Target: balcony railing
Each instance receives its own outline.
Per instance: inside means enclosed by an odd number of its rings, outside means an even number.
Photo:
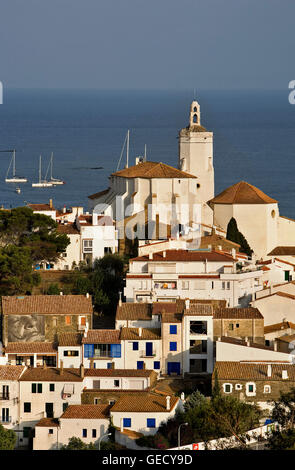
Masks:
[[[151,358],[156,356],[156,352],[154,351],[151,352],[153,353],[147,354],[148,353],[144,350],[143,350],[141,351],[140,352],[140,357],[144,358],[148,358],[151,357]]]
[[[9,400],[10,398],[10,397],[9,393],[0,393],[0,398],[1,402],[3,400]]]
[[[2,425],[8,424],[12,422],[12,417],[10,416],[6,418],[3,420],[4,419],[0,418],[0,424],[4,424]]]

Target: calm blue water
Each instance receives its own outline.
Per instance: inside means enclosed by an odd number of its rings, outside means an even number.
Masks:
[[[22,194],[16,194],[12,185],[5,184],[4,180],[11,154],[0,153],[0,203],[7,207],[22,205],[26,202],[47,202],[51,197],[56,207],[80,204],[87,208],[88,203],[87,196],[108,186],[108,176],[116,168],[127,129],[131,129],[130,154],[130,164],[134,162],[135,157],[143,153],[145,143],[149,160],[161,161],[177,167],[178,153],[178,130],[187,125],[191,93],[187,91],[84,91],[4,90],[4,104],[0,106],[0,149],[16,148],[17,173],[29,177],[29,183],[22,185]],[[295,218],[295,107],[288,103],[288,90],[272,92],[242,91],[199,92],[197,98],[201,105],[201,123],[214,132],[214,159],[216,194],[241,179],[248,181],[279,201],[281,214]],[[38,180],[39,154],[43,156],[43,168],[45,172],[52,150],[54,154],[54,177],[65,179],[66,185],[54,188],[32,189],[31,183]],[[101,170],[91,168],[103,166]]]

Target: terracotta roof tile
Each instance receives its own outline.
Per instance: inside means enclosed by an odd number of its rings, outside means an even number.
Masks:
[[[166,396],[155,394],[148,394],[142,395],[137,396],[135,400],[130,400],[129,396],[121,396],[116,403],[112,406],[111,412],[129,412],[133,413],[140,412],[159,412],[157,413],[166,412],[167,414],[166,405]],[[179,400],[176,396],[170,396],[170,412],[176,406]]]
[[[294,341],[295,339],[295,334],[290,334],[292,335],[287,335],[281,336],[278,338],[277,339],[277,340],[289,343]]]
[[[234,262],[236,260],[228,253],[217,251],[200,251],[186,250],[180,249],[178,250],[166,250],[166,257],[163,256],[164,251],[153,253],[153,258],[149,260],[149,255],[138,256],[138,257],[131,259],[131,261],[146,261],[150,262],[157,261],[169,262],[174,261],[195,261],[204,262],[206,259],[209,263],[211,261],[230,262],[230,261]]]
[[[291,256],[295,256],[295,246],[278,246],[273,249],[273,250],[269,252],[267,256],[282,255]]]
[[[188,315],[205,316],[213,316],[213,306],[210,304],[190,304],[189,309],[185,309],[184,311],[184,315]]]
[[[295,330],[295,323],[287,322],[281,322],[279,323],[265,326],[264,329],[264,334],[272,333],[275,332],[291,328]]]
[[[82,405],[69,405],[65,411],[61,416],[60,419],[108,419],[111,406],[107,405],[102,405],[84,404]]]
[[[90,330],[87,332],[87,336],[82,338],[82,343],[85,344],[111,344],[111,343],[115,344],[119,344],[121,340],[120,339],[120,330],[104,329],[100,329],[102,330]]]
[[[22,374],[25,368],[26,367],[22,366],[1,365],[0,368],[0,380],[18,380]]]
[[[247,307],[249,308],[224,308],[216,309],[214,313],[214,319],[263,319],[262,315],[257,308],[251,307]]]
[[[161,162],[155,162],[147,161],[116,172],[111,175],[116,176],[127,178],[180,178],[178,179],[187,178],[196,178],[196,176],[180,170],[165,164]]]
[[[55,211],[55,208],[49,204],[32,204],[28,203],[30,204],[26,205],[34,211]]]
[[[93,313],[92,302],[91,296],[87,297],[83,295],[34,295],[30,296],[2,296],[2,311],[4,315],[13,314],[55,314],[53,315],[61,314],[72,315],[76,314],[80,315]]]
[[[136,369],[94,369],[87,368],[89,369],[84,369],[85,378],[86,377],[150,377],[154,372],[153,370],[149,370],[143,369],[140,370]]]
[[[35,381],[46,382],[50,381],[55,382],[82,382],[83,380],[80,375],[80,369],[72,368],[65,368],[62,370],[59,368],[36,368],[30,367],[32,368],[27,369],[19,380],[24,381]]]
[[[118,304],[116,315],[116,320],[151,320],[152,316],[152,309],[151,304],[147,303],[133,303],[124,303],[120,306]]]
[[[142,332],[140,337],[139,334],[139,328],[122,328],[121,331],[121,340],[137,340],[135,341],[142,340],[160,340],[161,338],[161,329],[149,328],[142,328]]]
[[[66,224],[58,224],[57,231],[58,233],[63,234],[67,234],[80,235],[80,233],[79,231],[74,223],[70,223]]]
[[[229,362],[216,362],[215,367],[218,373],[218,378],[221,380],[241,380],[245,381],[252,380],[263,380],[261,381],[269,380],[273,381],[275,380],[282,381],[282,371],[287,369],[288,376],[289,378],[284,380],[284,382],[295,381],[295,364],[286,363],[280,364],[276,362],[268,361],[263,363],[255,364],[257,363],[234,362]],[[267,372],[268,364],[271,364],[272,373],[271,377],[267,377]]]
[[[107,188],[107,189],[101,191],[88,196],[89,199],[95,199],[108,193],[110,189],[111,188]]]
[[[59,424],[58,419],[54,418],[43,418],[34,426],[41,427],[59,427]]]
[[[259,189],[252,185],[243,181],[239,182],[229,187],[222,192],[218,195],[209,201],[209,203],[218,204],[264,204],[277,203],[277,201],[271,198],[264,193]]]
[[[60,333],[58,336],[58,345],[61,346],[80,346],[82,343],[82,336],[80,333],[70,332],[68,333]]]
[[[44,354],[52,353],[56,354],[57,352],[56,348],[54,347],[54,343],[50,342],[9,342],[5,348],[5,353],[28,354],[33,354],[37,353]]]

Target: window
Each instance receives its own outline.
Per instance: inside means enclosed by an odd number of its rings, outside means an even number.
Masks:
[[[23,437],[25,438],[29,438],[30,436],[31,427],[24,427],[23,430]]]
[[[83,240],[83,252],[85,253],[89,252],[87,253],[92,253],[93,245],[93,241],[91,240]]]
[[[211,287],[213,290],[214,288],[214,282],[212,280]]]
[[[177,325],[170,325],[170,334],[177,334]]]
[[[30,413],[31,411],[31,403],[29,402],[25,402],[24,405],[24,413]]]
[[[80,325],[82,326],[86,326],[86,318],[87,317],[83,316],[81,317],[80,318]]]
[[[119,387],[120,383],[120,381],[118,380],[114,380],[114,387]]]
[[[65,350],[63,355],[65,356],[63,357],[72,357],[77,356],[75,357],[79,356],[79,351],[77,350]]]
[[[190,321],[190,334],[207,334],[207,321]]]
[[[53,429],[49,429],[49,434],[53,434]]]
[[[230,282],[227,282],[227,290],[230,290]]]
[[[133,350],[136,351],[140,348],[139,347],[138,342],[133,342]]]
[[[225,290],[225,284],[227,283],[223,282],[222,283],[222,289]]]
[[[16,356],[16,365],[22,365],[23,361],[24,363],[24,358],[21,356]]]
[[[158,369],[156,370],[160,369],[160,361],[154,361],[154,369]]]
[[[37,393],[37,384],[33,383],[32,382],[31,389],[32,394],[33,393]]]
[[[82,436],[83,438],[87,438],[87,429],[83,429],[82,432]]]
[[[143,368],[144,362],[142,361],[137,361],[137,368],[138,370],[142,370]]]
[[[269,385],[265,385],[264,388],[264,393],[271,393],[271,386]]]
[[[223,384],[223,387],[224,393],[231,393],[232,391],[232,384],[226,383],[227,384]]]
[[[147,418],[147,427],[150,428],[155,428],[156,426],[156,422],[155,418]]]
[[[229,323],[229,327],[228,327],[230,331],[234,330],[234,324],[233,323]]]
[[[38,393],[42,393],[42,384],[38,383],[37,386],[37,391]]]
[[[256,387],[255,383],[251,382],[250,382],[246,384],[246,395],[249,396],[255,396],[256,394]]]
[[[55,390],[55,385],[56,384],[53,383],[49,384],[49,390],[50,392],[54,392]]]
[[[94,397],[94,404],[96,404],[96,405],[100,403],[100,398],[96,397],[95,399]]]
[[[235,387],[236,390],[242,390],[242,385],[240,384],[236,384]]]
[[[236,326],[236,328],[239,328],[239,323],[237,323]]]
[[[58,318],[54,317],[52,319],[52,325],[53,327],[57,327],[57,319]]]
[[[63,412],[65,412],[69,405],[68,402],[64,402],[66,403],[63,403]]]
[[[107,364],[107,369],[112,369],[112,363],[110,362],[108,363]]]
[[[123,418],[123,427],[126,428],[130,428],[131,426],[131,418]]]
[[[177,342],[170,342],[170,349],[168,350],[173,351],[177,351]]]
[[[115,400],[109,400],[109,405],[114,405],[115,404]]]
[[[9,408],[2,408],[2,421],[3,423],[7,422],[6,423],[10,421],[9,412]]]
[[[66,325],[70,325],[71,323],[71,316],[67,315],[65,317],[65,323]]]
[[[96,429],[92,429],[92,438],[96,438],[97,434],[97,433]]]
[[[207,340],[190,340],[190,351],[189,349],[190,354],[202,354],[207,353]]]
[[[188,290],[189,288],[189,281],[182,281],[182,289],[184,290]]]

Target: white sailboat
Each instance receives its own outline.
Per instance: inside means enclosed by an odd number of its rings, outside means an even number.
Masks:
[[[55,178],[54,179],[52,175],[53,163],[53,152],[51,153],[50,164],[50,178],[49,182],[50,182],[54,185],[61,185],[65,184],[65,182],[59,179]],[[47,176],[47,173],[46,174]]]
[[[40,154],[39,167],[39,182],[37,183],[32,183],[32,187],[52,187],[53,185],[54,184],[46,180],[46,176],[44,180],[42,180],[41,173],[42,158]]]
[[[12,152],[12,156],[7,172],[5,180],[6,183],[25,183],[28,181],[27,178],[21,176],[17,176],[16,173],[15,155],[16,151],[14,150],[5,150],[0,152]],[[8,176],[11,168],[12,165],[12,176],[10,177]]]

